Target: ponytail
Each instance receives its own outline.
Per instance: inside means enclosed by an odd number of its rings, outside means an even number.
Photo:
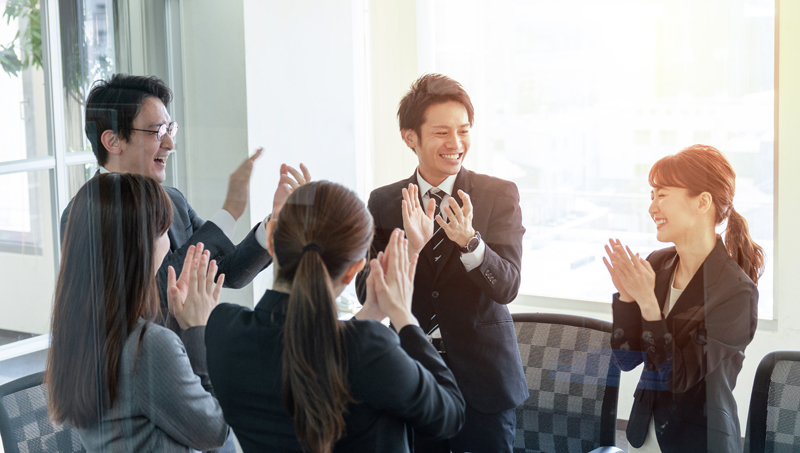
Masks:
[[[730,205],[727,226],[725,234],[725,246],[730,257],[734,259],[755,284],[764,272],[765,264],[765,255],[762,247],[755,243],[750,236],[747,222],[744,217],[734,210],[733,206]]]
[[[344,416],[347,410],[347,404],[354,401],[347,388],[347,362],[343,343],[342,326],[338,319],[331,277],[323,260],[319,246],[312,243],[304,248],[295,272],[287,308],[283,337],[282,370],[282,398],[284,406],[294,419],[296,433],[300,443],[314,453],[330,453],[334,442],[341,437],[345,429]]]

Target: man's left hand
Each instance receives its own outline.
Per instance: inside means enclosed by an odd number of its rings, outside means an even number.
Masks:
[[[261,154],[264,148],[259,148],[252,156],[247,159],[230,175],[229,184],[225,201],[222,208],[230,213],[234,220],[238,220],[244,212],[248,200],[249,188],[249,184],[252,172],[254,162]]]
[[[438,214],[435,219],[445,232],[449,239],[456,243],[460,247],[466,247],[469,242],[475,235],[475,231],[472,226],[473,212],[473,208],[469,195],[460,189],[458,193],[464,205],[461,208],[453,197],[448,197],[448,205],[442,207],[448,218],[447,222]]]

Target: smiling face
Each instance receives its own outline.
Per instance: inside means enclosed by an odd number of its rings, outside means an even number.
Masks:
[[[160,142],[155,133],[134,130],[131,133],[130,140],[119,140],[119,153],[114,166],[108,170],[127,173],[134,173],[150,177],[163,184],[166,178],[166,163],[169,153],[174,147],[173,140],[167,133]],[[157,131],[160,125],[170,123],[170,117],[162,101],[155,97],[148,97],[144,101],[138,115],[134,118],[132,128],[139,129]]]
[[[703,230],[708,222],[704,222],[702,194],[696,197],[690,197],[687,189],[675,187],[656,187],[651,192],[652,201],[649,210],[650,215],[656,224],[657,232],[657,240],[661,242],[671,242],[676,243],[685,242],[691,235]]]
[[[403,130],[402,135],[407,145],[416,151],[419,162],[419,171],[422,177],[430,184],[437,186],[449,176],[457,174],[460,170],[465,156],[470,146],[470,126],[466,108],[460,102],[451,101],[432,105],[426,110],[425,121],[421,126],[419,135],[413,130]]]

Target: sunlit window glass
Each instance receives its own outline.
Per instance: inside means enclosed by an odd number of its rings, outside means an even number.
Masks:
[[[651,165],[661,157],[697,143],[712,145],[725,153],[737,173],[735,207],[749,222],[753,238],[766,249],[768,270],[759,282],[759,316],[772,318],[773,182],[773,139],[774,1],[765,0],[698,0],[693,2],[664,0],[591,1],[507,0],[418,0],[419,14],[425,18],[418,31],[420,71],[442,72],[464,83],[477,109],[472,149],[466,167],[515,181],[520,190],[526,232],[521,293],[559,298],[610,302],[615,291],[602,261],[604,243],[610,237],[619,238],[644,254],[668,245],[655,241],[655,227],[647,212],[650,189],[646,180]]]

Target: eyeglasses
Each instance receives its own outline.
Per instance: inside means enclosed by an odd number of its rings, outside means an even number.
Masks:
[[[173,122],[168,125],[166,124],[161,124],[157,130],[149,130],[130,128],[133,130],[147,132],[156,134],[157,140],[161,141],[168,134],[173,139],[177,133],[178,129],[178,122]]]

